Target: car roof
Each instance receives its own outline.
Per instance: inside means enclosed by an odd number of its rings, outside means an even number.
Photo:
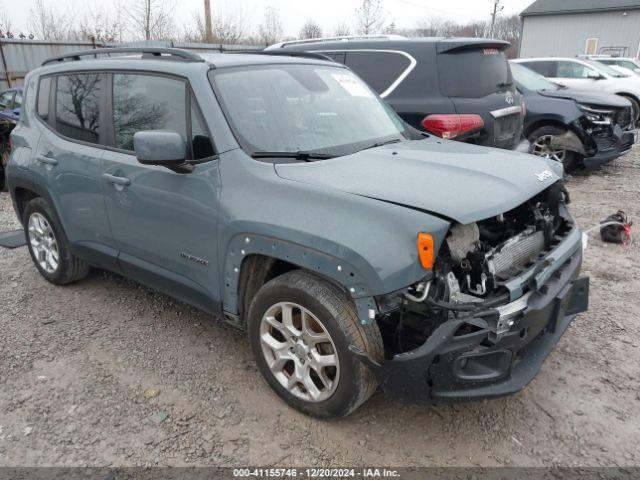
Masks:
[[[162,58],[148,58],[137,55],[125,55],[94,58],[49,61],[33,71],[40,75],[67,71],[90,70],[142,70],[186,76],[190,74],[196,74],[213,69],[242,66],[250,66],[276,64],[305,64],[328,65],[336,67],[346,68],[328,59],[273,53],[273,54],[251,53],[198,53],[190,56],[199,58],[197,60],[187,61],[178,59]],[[98,52],[100,55],[109,53],[106,49]]]
[[[372,36],[368,38],[361,37],[342,39],[320,39],[301,42],[285,42],[267,47],[266,51],[289,50],[314,50],[318,47],[345,50],[361,48],[370,48],[395,49],[437,44],[445,51],[465,46],[482,45],[493,46],[503,48],[508,48],[510,43],[503,40],[489,38],[461,37],[398,37],[384,38]]]

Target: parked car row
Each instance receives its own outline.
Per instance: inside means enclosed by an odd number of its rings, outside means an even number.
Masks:
[[[640,77],[630,78],[604,64],[588,59],[537,59],[516,61],[558,82],[562,81],[575,89],[562,88],[515,65],[513,74],[505,54],[509,43],[496,40],[455,38],[406,38],[398,36],[348,37],[284,42],[268,47],[269,52],[313,52],[322,54],[349,67],[368,83],[408,123],[415,128],[445,138],[486,146],[513,149],[519,146],[522,133],[531,143],[530,153],[561,161],[567,170],[577,167],[595,168],[626,153],[636,140],[635,125],[640,114]],[[578,91],[590,88],[597,78],[598,95]]]
[[[380,88],[410,125],[343,63],[307,52],[271,50],[257,54],[198,54],[177,49],[121,48],[76,52],[51,59],[27,75],[21,118],[12,134],[13,148],[7,170],[8,187],[35,267],[46,280],[59,286],[84,279],[92,266],[117,272],[245,328],[259,371],[279,397],[304,413],[322,417],[347,416],[381,387],[387,394],[416,404],[451,403],[504,396],[526,387],[577,314],[588,309],[589,278],[581,276],[582,234],[570,213],[561,164],[554,160],[469,143],[515,147],[523,125],[523,107],[500,41],[426,40],[384,49],[399,66]],[[365,66],[378,48],[344,52],[347,66],[356,52]],[[424,133],[436,125],[444,136],[469,142],[448,141]]]

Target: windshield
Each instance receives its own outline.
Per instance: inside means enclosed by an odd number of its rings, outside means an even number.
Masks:
[[[531,91],[539,91],[546,90],[551,91],[560,89],[557,85],[549,81],[542,76],[530,69],[516,63],[511,63],[511,68],[513,76],[518,86]]]
[[[627,76],[614,69],[599,62],[595,61],[587,61],[588,64],[598,71],[612,77],[617,78],[623,78]]]
[[[259,152],[321,152],[334,156],[346,155],[375,144],[396,139],[404,139],[405,124],[363,81],[347,69],[332,66],[300,64],[282,64],[227,68],[213,71],[212,80],[226,116],[236,136],[245,150],[252,154]]]

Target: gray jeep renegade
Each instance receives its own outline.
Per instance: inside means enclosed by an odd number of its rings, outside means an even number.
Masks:
[[[311,53],[196,54],[174,49],[120,49],[81,52],[52,59],[27,76],[22,116],[12,135],[14,148],[7,170],[10,194],[23,225],[34,264],[45,279],[59,286],[85,278],[91,266],[120,273],[244,328],[259,369],[273,390],[290,405],[308,414],[323,417],[346,416],[371,396],[378,386],[391,396],[428,405],[504,396],[522,389],[532,378],[574,317],[587,308],[588,278],[578,276],[582,260],[581,233],[567,210],[561,164],[523,154],[447,141],[412,130],[349,69]]]

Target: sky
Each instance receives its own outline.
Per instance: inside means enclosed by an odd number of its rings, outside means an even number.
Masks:
[[[261,22],[265,7],[272,6],[279,10],[283,25],[285,36],[296,36],[306,19],[314,19],[328,34],[339,22],[353,23],[355,9],[360,5],[361,0],[211,0],[213,18],[220,11],[236,14],[240,12],[247,18],[250,30],[254,31]],[[390,22],[394,22],[398,28],[414,28],[421,19],[435,16],[453,20],[462,23],[489,18],[495,0],[382,0]],[[0,0],[0,10],[7,12],[11,19],[14,31],[27,31],[29,12],[36,0]],[[203,9],[203,0],[174,0],[177,6],[175,12],[177,24],[184,24],[192,21],[193,14]],[[64,7],[69,11],[81,11],[89,3],[93,2],[107,6],[115,4],[118,0],[43,0],[47,6],[58,8]],[[519,13],[534,0],[500,0],[503,7],[502,15]],[[127,0],[120,0],[126,5]]]

